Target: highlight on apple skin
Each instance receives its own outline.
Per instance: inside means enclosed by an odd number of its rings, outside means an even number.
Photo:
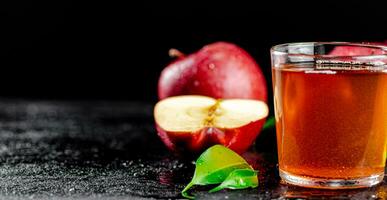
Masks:
[[[248,99],[255,99],[267,102],[267,87],[265,78],[259,66],[247,52],[234,44],[223,42],[217,42],[205,46],[197,52],[189,55],[185,55],[175,50],[169,52],[178,57],[175,61],[168,65],[161,73],[158,84],[158,95],[160,100],[171,96],[184,95],[202,95],[212,97],[217,99],[220,98],[227,99],[231,98]]]
[[[268,108],[266,103],[262,101],[246,99],[233,99],[217,100],[211,97],[194,95],[184,95],[182,96],[170,97],[160,101],[156,105],[154,109],[154,115],[158,134],[167,147],[174,152],[195,152],[199,153],[203,150],[215,144],[221,144],[239,153],[245,152],[258,136],[268,114]]]

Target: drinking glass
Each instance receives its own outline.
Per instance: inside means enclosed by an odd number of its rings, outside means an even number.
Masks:
[[[311,42],[309,43],[291,43],[274,46],[271,50],[274,99],[280,177],[287,183],[305,187],[335,189],[355,188],[372,186],[383,181],[386,158],[387,124],[387,47],[375,45],[338,42]]]

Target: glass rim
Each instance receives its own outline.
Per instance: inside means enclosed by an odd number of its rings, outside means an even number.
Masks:
[[[270,50],[270,51],[273,55],[273,53],[280,54],[295,57],[299,57],[322,58],[363,58],[361,59],[367,58],[371,59],[374,58],[378,58],[387,56],[387,45],[376,44],[368,43],[344,42],[291,42],[289,43],[284,43],[272,46]],[[375,49],[376,50],[380,50],[383,52],[378,54],[354,55],[340,55],[318,54],[313,54],[295,53],[291,53],[285,52],[286,48],[292,46],[296,47],[307,46],[317,46],[320,45],[329,45],[333,47],[344,46],[362,47]]]

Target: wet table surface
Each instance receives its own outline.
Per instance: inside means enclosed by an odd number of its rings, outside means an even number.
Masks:
[[[81,101],[75,102],[2,100],[0,102],[0,199],[160,199],[181,199],[180,192],[193,175],[194,167],[192,160],[183,160],[172,155],[167,151],[157,136],[153,124],[152,112],[153,108],[151,104],[131,102],[93,102]],[[387,184],[385,180],[380,186],[365,189],[332,191],[326,190],[307,189],[280,184],[276,163],[275,142],[274,130],[269,130],[262,133],[251,150],[244,155],[259,172],[259,178],[260,184],[258,188],[238,191],[226,191],[210,194],[200,188],[192,191],[198,199],[290,199],[299,198],[368,199],[387,199]]]

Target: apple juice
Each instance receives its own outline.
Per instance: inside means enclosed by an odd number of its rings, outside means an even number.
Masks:
[[[277,139],[280,170],[298,176],[335,179],[348,179],[366,177],[374,175],[383,174],[386,158],[387,124],[387,69],[369,69],[365,67],[357,69],[343,69],[337,65],[322,69],[313,64],[291,65],[273,69],[273,82],[275,97]]]

